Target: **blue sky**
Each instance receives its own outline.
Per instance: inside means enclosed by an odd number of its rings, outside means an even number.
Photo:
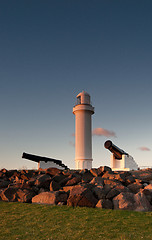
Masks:
[[[0,130],[0,168],[4,167],[8,169],[37,167],[37,164],[21,158],[23,151],[34,154],[60,159],[71,168],[74,168],[74,138],[72,134],[74,130],[74,117],[72,109],[76,100],[76,95],[83,90],[87,91],[91,96],[92,103],[95,108],[95,113],[92,118],[93,122],[93,128],[101,128],[114,132],[116,136],[93,136],[93,167],[98,167],[102,165],[110,165],[110,153],[102,146],[107,139],[111,139],[114,143],[134,157],[139,166],[152,166],[152,129],[151,125],[152,119],[152,112],[151,108],[152,96],[152,30],[151,26],[152,20],[152,0],[141,1],[101,0],[84,0],[78,1],[64,0],[46,1],[32,0],[13,1],[7,0],[0,2]]]

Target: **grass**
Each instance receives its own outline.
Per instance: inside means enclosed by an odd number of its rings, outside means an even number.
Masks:
[[[42,205],[19,203],[0,202],[0,240],[40,240],[69,240],[73,239],[78,240],[108,239],[131,240],[145,239],[152,240],[152,212],[143,213],[139,212],[108,210],[88,208],[75,208],[64,206],[56,206]]]

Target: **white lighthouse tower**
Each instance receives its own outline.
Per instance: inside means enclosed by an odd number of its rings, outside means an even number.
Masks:
[[[87,92],[83,91],[77,95],[77,102],[75,106],[73,108],[73,114],[75,114],[75,159],[76,169],[91,169],[92,167],[92,132],[91,115],[94,114],[94,108],[90,103],[90,96]]]

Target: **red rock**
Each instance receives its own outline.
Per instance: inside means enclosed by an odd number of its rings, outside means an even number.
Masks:
[[[143,181],[148,181],[152,180],[152,169],[148,169],[150,168],[146,169],[145,169],[134,171],[131,172],[133,177],[136,177],[134,178],[139,179]]]
[[[89,171],[85,172],[82,176],[82,182],[88,183],[93,179],[93,175],[89,172],[91,171]]]
[[[79,185],[75,186],[71,189],[69,197],[67,201],[67,205],[69,206],[73,206],[73,207],[77,206],[82,207],[95,207],[95,206],[97,202],[97,200],[94,196],[90,189],[87,188],[83,186]]]
[[[62,171],[56,168],[49,168],[46,170],[46,174],[48,174],[52,176],[55,176],[56,174],[60,174],[61,172]]]
[[[32,198],[36,195],[34,191],[27,189],[18,189],[17,192],[17,198],[18,202],[22,202],[27,203],[31,202]]]
[[[135,209],[133,210],[143,212],[152,211],[152,207],[144,194],[145,193],[139,192],[136,194],[135,193],[134,200],[135,198],[135,202],[134,206],[135,204]]]
[[[10,183],[10,181],[8,181],[4,180],[6,181],[1,181],[0,184],[0,189],[3,188],[7,188]]]
[[[95,185],[99,185],[103,186],[103,178],[101,177],[94,177],[90,182],[90,183]]]
[[[113,204],[112,201],[111,201],[108,199],[100,199],[96,205],[97,208],[111,209],[113,208]]]
[[[71,178],[72,179],[70,179],[66,182],[65,186],[72,186],[78,184],[81,180],[81,175],[72,175]]]
[[[112,172],[112,169],[110,167],[106,166],[100,166],[98,169],[98,171],[105,172]]]
[[[91,170],[90,168],[90,172],[94,177],[98,177],[101,173],[101,172],[97,170],[99,169],[92,168]]]
[[[60,184],[54,181],[53,180],[50,184],[50,191],[56,191],[60,189],[61,188]]]
[[[40,175],[39,175],[36,180],[35,182],[35,186],[39,187],[39,188],[43,187],[44,188],[49,188],[50,182],[51,182],[51,178],[50,175],[44,174]]]
[[[16,189],[12,187],[9,187],[7,188],[0,193],[1,198],[3,201],[14,202],[17,200],[17,189]]]
[[[109,191],[107,195],[106,194],[106,198],[111,199],[113,198],[122,192],[129,192],[129,189],[126,187],[120,184],[117,185]]]
[[[134,194],[129,192],[123,192],[121,193],[114,198],[113,199],[114,209],[129,210],[134,210],[135,206],[134,208],[135,201],[134,198]]]
[[[127,186],[130,191],[134,193],[136,193],[140,191],[141,188],[142,190],[143,186],[143,185],[139,183],[135,182],[135,183],[130,184]]]
[[[125,180],[125,184],[128,185],[135,182],[135,177],[131,176],[133,175],[128,175],[130,176],[127,176]]]
[[[144,189],[149,190],[151,193],[152,191],[152,184],[147,185]]]
[[[66,202],[68,197],[68,194],[62,191],[63,192],[58,191],[56,192],[43,192],[37,195],[32,198],[32,203],[50,204],[53,205],[58,204],[58,202]]]

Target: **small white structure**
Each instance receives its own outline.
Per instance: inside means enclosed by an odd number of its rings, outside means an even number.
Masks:
[[[111,142],[113,141],[107,140],[104,144],[105,148],[112,152],[111,159],[111,167],[113,171],[124,171],[137,170],[138,168],[138,166],[132,156],[131,156],[123,150],[118,147]]]
[[[122,159],[116,159],[114,154],[112,154],[111,157],[111,167],[113,171],[125,171],[136,170],[138,169],[138,165],[137,164],[133,158],[132,156],[123,154],[122,157]]]
[[[49,162],[39,161],[38,164],[38,169],[43,169],[52,168],[56,168],[61,170],[65,170],[65,167],[59,166],[61,165],[54,163],[56,162],[47,161]]]
[[[73,114],[75,114],[75,161],[76,169],[91,169],[92,167],[92,132],[91,115],[94,114],[94,106],[93,108],[90,102],[90,96],[87,92],[83,91],[77,95],[77,102],[75,106],[73,108]]]

